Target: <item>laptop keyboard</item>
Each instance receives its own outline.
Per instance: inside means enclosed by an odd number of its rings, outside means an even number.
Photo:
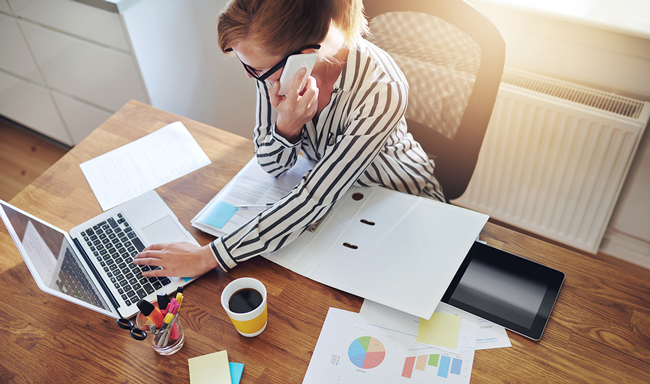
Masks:
[[[135,256],[146,247],[120,212],[114,217],[110,218],[86,230],[81,233],[93,254],[110,279],[112,283],[127,305],[136,304],[138,300],[171,283],[169,277],[143,277],[140,272],[161,268],[152,266],[139,266],[132,263]]]

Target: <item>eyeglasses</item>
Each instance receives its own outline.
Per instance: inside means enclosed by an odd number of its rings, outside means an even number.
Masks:
[[[249,74],[260,82],[264,82],[265,80],[276,72],[286,64],[286,62],[291,55],[300,54],[303,50],[308,49],[319,49],[322,45],[314,44],[312,45],[307,45],[292,53],[286,57],[270,69],[264,72],[256,69],[242,62],[242,64],[247,72]],[[225,52],[231,52],[233,48],[228,48]]]

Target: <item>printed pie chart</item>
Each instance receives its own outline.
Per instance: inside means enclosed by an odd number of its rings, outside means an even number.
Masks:
[[[386,353],[383,344],[378,339],[368,336],[360,337],[354,340],[351,344],[348,351],[348,355],[352,363],[356,366],[363,369],[369,369],[377,367],[384,359]]]

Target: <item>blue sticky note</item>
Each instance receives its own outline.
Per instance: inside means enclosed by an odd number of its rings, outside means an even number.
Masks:
[[[206,224],[210,225],[216,228],[221,229],[236,212],[239,208],[224,202],[220,201],[215,204],[211,205],[201,216],[201,221]]]
[[[229,362],[231,379],[232,384],[239,384],[243,373],[244,365],[243,363],[237,363]]]

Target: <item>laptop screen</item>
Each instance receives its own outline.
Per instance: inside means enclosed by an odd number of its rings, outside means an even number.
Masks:
[[[14,209],[9,205],[0,200],[0,206],[4,212],[3,218],[7,227],[16,243],[20,242],[19,249],[38,285],[77,299],[90,305],[108,311],[112,310],[102,297],[86,269],[81,263],[74,251],[74,247],[63,232]]]

